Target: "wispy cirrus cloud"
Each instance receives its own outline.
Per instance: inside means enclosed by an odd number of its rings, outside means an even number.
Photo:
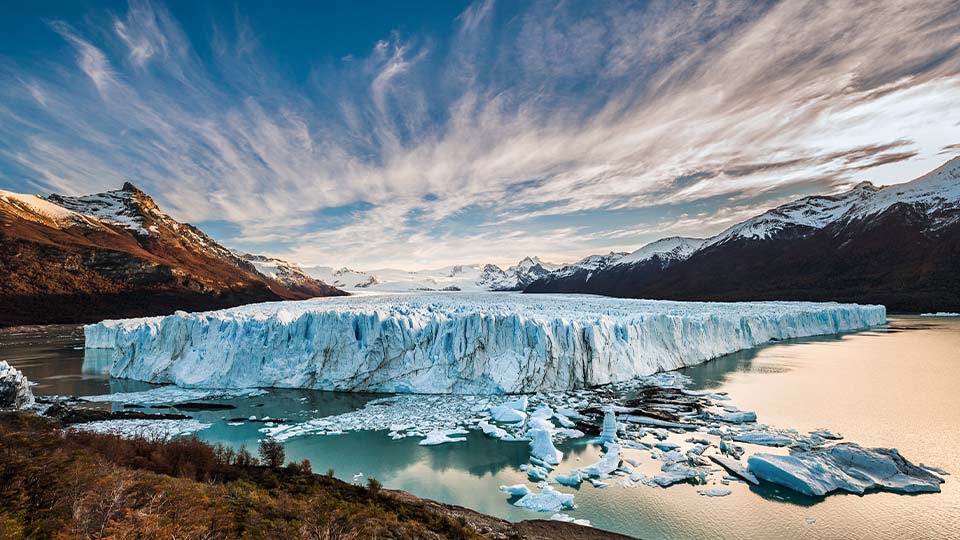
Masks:
[[[133,1],[123,14],[92,16],[82,24],[55,20],[48,25],[67,44],[63,56],[23,65],[5,61],[0,92],[0,169],[15,187],[76,193],[114,188],[127,178],[151,193],[179,218],[223,228],[218,237],[233,246],[272,253],[312,264],[419,267],[468,262],[509,262],[531,253],[559,261],[610,249],[628,249],[669,234],[711,234],[739,219],[795,196],[840,189],[856,180],[905,181],[938,165],[953,146],[960,119],[960,18],[951,2],[894,3],[718,2],[627,5],[621,3],[500,5],[490,0],[472,4],[437,35],[393,32],[371,42],[365,54],[311,63],[302,81],[279,68],[272,50],[241,10],[213,22],[210,36],[190,35],[163,5]]]

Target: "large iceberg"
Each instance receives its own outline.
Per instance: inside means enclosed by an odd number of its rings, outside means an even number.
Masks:
[[[748,459],[749,471],[763,480],[784,486],[809,496],[821,496],[837,491],[845,491],[858,494],[873,489],[905,493],[939,492],[942,479],[925,469],[916,466],[901,456],[896,449],[872,448],[863,448],[853,443],[840,443],[830,447],[787,455],[765,454],[755,454]]]
[[[775,340],[858,330],[885,323],[884,306],[828,303],[784,302],[714,303],[638,300],[576,295],[481,294],[365,295],[361,296],[255,304],[225,310],[120,321],[108,321],[84,327],[87,347],[112,348],[111,376],[206,388],[291,387],[328,390],[430,393],[517,393],[580,388],[620,381],[699,363],[719,356]]]

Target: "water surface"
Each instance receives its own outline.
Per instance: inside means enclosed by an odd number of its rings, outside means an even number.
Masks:
[[[825,427],[865,446],[894,447],[914,463],[927,463],[960,474],[960,319],[901,317],[891,319],[890,328],[848,335],[783,342],[731,355],[685,370],[697,388],[728,392],[736,406],[757,412],[761,423],[807,431]],[[600,490],[586,484],[575,491],[578,508],[569,514],[590,520],[597,526],[645,538],[939,538],[960,537],[960,493],[955,476],[949,476],[941,494],[909,496],[886,493],[808,498],[778,487],[731,483],[732,496],[720,498],[699,497],[696,486],[683,484],[665,488],[611,486]],[[328,436],[306,436],[286,441],[288,459],[310,459],[316,472],[332,468],[343,480],[378,478],[384,485],[513,520],[545,516],[510,506],[497,490],[498,485],[526,482],[526,475],[518,469],[528,459],[527,444],[500,442],[472,432],[465,443],[422,448],[414,438],[392,441],[381,431]],[[36,394],[95,394],[149,389],[151,384],[110,379],[102,373],[107,359],[93,355],[83,364],[82,337],[61,327],[41,335],[0,335],[0,358],[9,361],[37,383]],[[213,426],[198,434],[207,441],[254,447],[262,424],[227,425],[230,419],[254,416],[298,420],[354,410],[376,396],[297,390],[270,390],[268,395],[221,401],[237,406],[236,410],[190,413]],[[591,463],[600,453],[599,446],[575,441],[558,445],[565,453],[561,473]],[[645,457],[645,452],[627,451],[625,457]]]

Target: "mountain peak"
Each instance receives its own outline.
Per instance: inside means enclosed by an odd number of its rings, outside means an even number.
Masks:
[[[128,181],[126,181],[122,186],[120,191],[129,192],[135,194],[144,194],[144,192],[135,186],[135,185]]]

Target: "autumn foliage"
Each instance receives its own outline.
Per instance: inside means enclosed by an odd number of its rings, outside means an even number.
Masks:
[[[240,453],[223,447],[213,447],[191,437],[167,442],[139,439],[127,440],[107,435],[62,431],[51,421],[30,414],[0,414],[0,540],[41,539],[70,540],[204,540],[261,539],[308,540],[379,538],[474,538],[474,533],[448,517],[415,502],[404,501],[383,492],[345,483],[331,477],[312,474],[309,462],[274,468],[257,464],[249,452]],[[277,465],[277,449],[272,449],[273,465]]]

